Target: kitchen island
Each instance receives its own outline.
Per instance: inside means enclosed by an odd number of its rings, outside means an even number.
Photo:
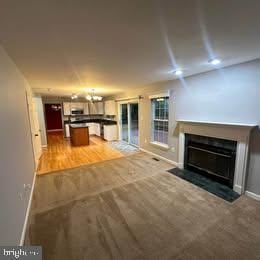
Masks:
[[[68,120],[64,120],[64,134],[66,138],[70,138],[70,124],[85,125],[89,126],[89,135],[92,136],[94,135],[102,138],[108,141],[113,141],[118,139],[117,126],[117,121],[105,118],[95,118],[77,117],[73,117]]]
[[[88,124],[83,123],[81,124],[70,124],[70,130],[71,144],[74,146],[78,146],[89,145],[89,129],[87,125]]]

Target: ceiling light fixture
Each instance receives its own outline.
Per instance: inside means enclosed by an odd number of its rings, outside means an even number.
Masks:
[[[78,97],[78,95],[76,94],[72,94],[71,99],[77,99]]]
[[[56,105],[54,104],[52,105],[51,106],[52,110],[56,111],[60,111],[61,109],[61,105],[60,104]]]
[[[217,65],[221,63],[221,60],[216,58],[214,59],[212,59],[208,61],[209,63],[213,65]]]
[[[179,76],[183,74],[183,71],[180,69],[178,69],[174,71],[174,74],[177,76]]]
[[[100,101],[104,98],[101,96],[95,95],[94,91],[96,90],[92,89],[91,93],[89,93],[86,97],[87,100],[91,102],[96,101]]]

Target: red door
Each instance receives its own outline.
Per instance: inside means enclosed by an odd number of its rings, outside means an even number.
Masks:
[[[47,131],[50,130],[61,130],[63,129],[62,120],[61,108],[61,104],[45,104],[45,113],[46,125]]]

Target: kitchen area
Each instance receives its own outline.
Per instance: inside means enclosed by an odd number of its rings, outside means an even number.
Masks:
[[[67,169],[122,157],[125,155],[117,148],[118,138],[117,109],[116,100],[107,100],[103,101],[99,100],[91,101],[81,98],[72,98],[68,99],[60,98],[49,98],[43,98],[43,105],[46,127],[47,145],[43,150],[38,166],[37,174],[43,174]]]
[[[104,102],[100,101],[96,102],[63,102],[63,108],[62,110],[63,114],[64,136],[67,138],[72,138],[71,133],[72,129],[83,128],[87,128],[88,134],[90,136],[94,135],[103,139],[107,141],[114,141],[118,139],[117,129],[116,112],[116,104],[114,100],[109,100]],[[84,145],[84,139],[83,142]]]

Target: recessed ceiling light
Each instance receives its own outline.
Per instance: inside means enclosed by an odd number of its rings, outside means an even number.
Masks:
[[[172,72],[177,76],[179,76],[183,74],[183,71],[179,69],[176,70]]]
[[[216,58],[214,59],[209,60],[209,63],[213,65],[217,65],[221,63],[221,60]]]

